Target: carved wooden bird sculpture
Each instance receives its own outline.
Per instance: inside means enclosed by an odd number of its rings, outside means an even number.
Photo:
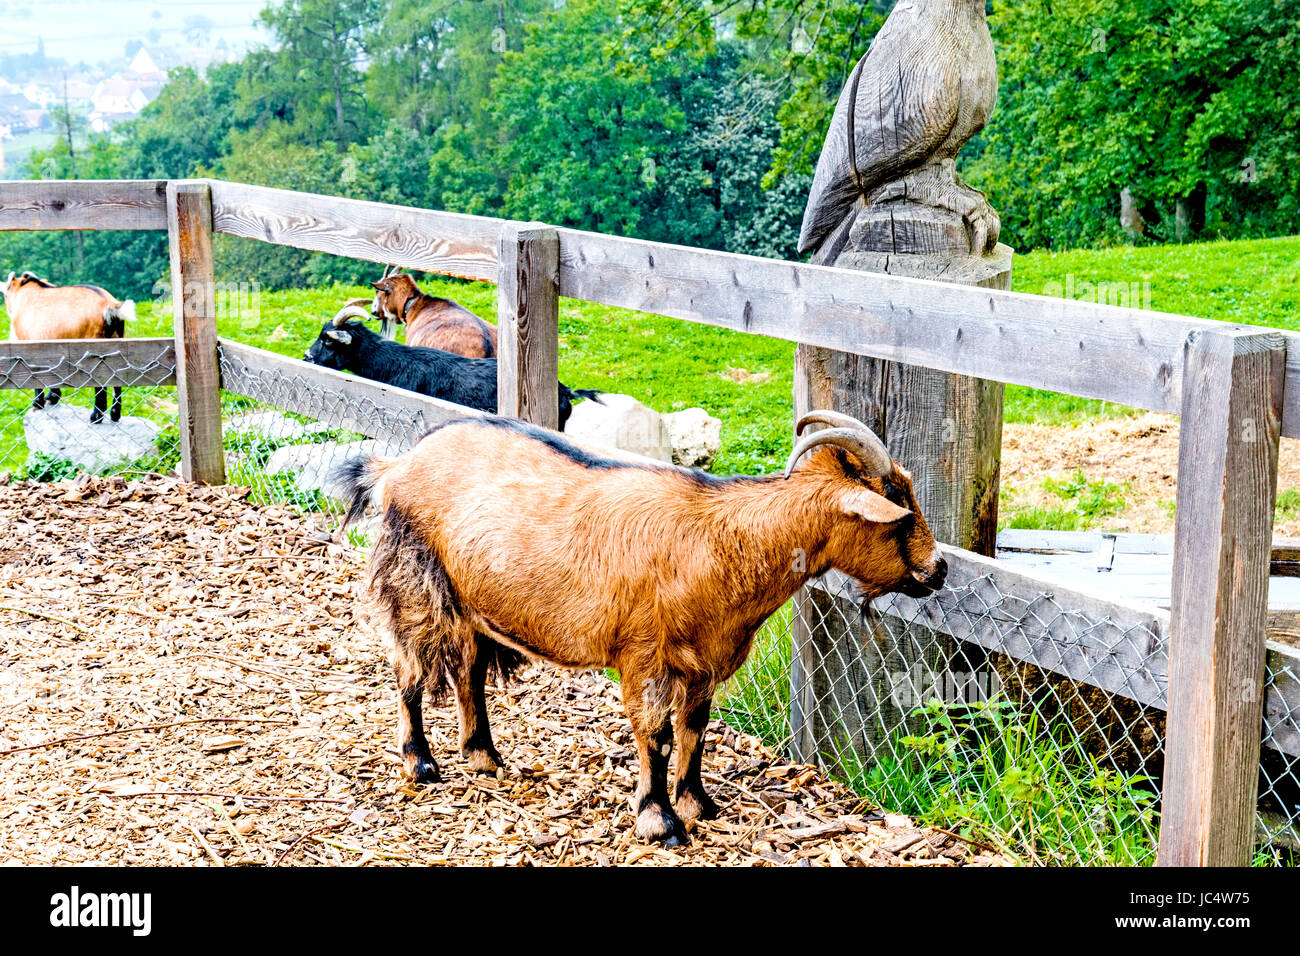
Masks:
[[[972,253],[981,254],[996,244],[1000,223],[982,193],[962,183],[955,173],[954,160],[961,147],[986,125],[997,96],[997,67],[983,0],[900,0],[859,62],[841,94],[817,168],[803,222],[799,251],[815,250],[850,217],[856,216],[859,196],[869,205],[906,199],[961,213],[969,229]]]

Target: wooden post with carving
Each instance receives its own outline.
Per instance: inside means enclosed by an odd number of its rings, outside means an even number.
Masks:
[[[819,264],[1009,290],[1013,250],[997,242],[1001,222],[984,197],[956,176],[954,160],[962,145],[985,125],[996,96],[996,67],[982,0],[926,0],[896,7],[845,85],[821,156],[805,216],[800,248]],[[1003,390],[1002,384],[801,345],[796,352],[795,416],[822,407],[853,415],[878,433],[913,476],[915,495],[937,540],[992,555],[996,539]],[[869,765],[895,732],[915,730],[911,695],[897,694],[903,684],[914,693],[930,685],[927,675],[953,665],[954,643],[923,628],[892,634],[879,623],[863,617],[852,602],[807,587],[795,601],[791,679],[792,751],[797,759],[843,766],[846,757]],[[971,654],[970,669],[981,667],[983,655]]]
[[[186,480],[220,485],[225,481],[217,339],[210,188],[206,182],[173,181],[167,185],[167,214],[171,271],[182,475]]]
[[[558,324],[559,240],[557,230],[535,223],[506,225],[501,236],[498,293],[498,414],[517,417],[554,430],[559,428],[558,389]]]
[[[1280,334],[1225,329],[1193,333],[1185,348],[1172,592],[1166,751],[1158,858],[1161,866],[1248,866],[1254,846],[1262,719],[1270,563],[1285,367],[1285,345]]]

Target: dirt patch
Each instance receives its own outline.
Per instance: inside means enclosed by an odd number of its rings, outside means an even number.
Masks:
[[[361,575],[361,555],[334,544],[292,509],[253,507],[240,489],[195,487],[170,479],[82,479],[70,483],[9,485],[0,492],[0,539],[22,544],[4,551],[0,579],[0,861],[36,864],[476,864],[996,865],[1007,861],[946,834],[863,806],[855,794],[810,768],[791,764],[747,736],[714,721],[707,732],[706,779],[723,810],[719,820],[696,826],[690,846],[670,851],[642,844],[632,834],[635,751],[615,685],[602,676],[537,666],[511,687],[490,692],[494,729],[511,770],[500,779],[469,777],[454,750],[454,709],[426,711],[430,736],[447,782],[424,787],[403,782],[393,744],[395,705],[386,652],[376,634],[352,617]]]
[[[1175,416],[1147,412],[1134,417],[1094,421],[1072,427],[1017,424],[1004,425],[1002,481],[1017,503],[1048,504],[1060,502],[1042,487],[1044,477],[1063,478],[1081,469],[1087,478],[1128,484],[1127,506],[1121,514],[1103,521],[1104,530],[1155,533],[1173,533],[1173,504],[1176,497],[1179,424]],[[1300,487],[1300,440],[1281,439],[1278,492]],[[1300,518],[1280,521],[1273,530],[1277,536],[1300,536]]]

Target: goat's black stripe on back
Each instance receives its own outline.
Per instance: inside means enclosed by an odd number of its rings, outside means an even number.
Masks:
[[[669,471],[706,486],[743,482],[751,482],[767,480],[763,477],[739,475],[733,476],[715,476],[693,468],[680,467],[667,464],[644,464],[603,456],[590,452],[571,443],[558,434],[547,429],[516,419],[487,415],[480,417],[469,417],[447,421],[431,429],[426,436],[449,426],[461,424],[473,424],[493,427],[518,433],[537,441],[577,464],[593,470],[616,470],[620,469]]]

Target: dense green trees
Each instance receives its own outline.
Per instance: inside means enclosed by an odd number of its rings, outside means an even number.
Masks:
[[[1021,246],[1073,246],[1121,238],[1119,193],[1128,186],[1147,224],[1147,238],[1162,241],[1205,236],[1245,237],[1295,232],[1300,214],[1300,14],[1292,0],[1018,0],[996,4],[992,21],[1002,75],[998,109],[969,168],[971,179],[990,192],[1003,215],[1004,231]]]
[[[296,189],[519,218],[772,256],[791,257],[807,186],[838,91],[893,4],[884,0],[542,0],[277,0],[261,14],[276,44],[202,74],[180,69],[140,117],[95,140],[75,135],[29,161],[32,176],[223,177]],[[990,126],[960,157],[965,178],[988,191],[1003,217],[1005,238],[1019,247],[1082,245],[1127,239],[1119,224],[1120,191],[1127,186],[1147,224],[1141,241],[1294,232],[1300,210],[1300,21],[1290,0],[995,0],[990,15],[1003,73],[999,105]],[[38,268],[57,280],[114,275],[122,294],[146,294],[166,265],[157,236],[0,236],[0,252],[14,268]],[[233,240],[220,246],[222,268],[271,287],[366,276],[369,267],[330,257]]]

